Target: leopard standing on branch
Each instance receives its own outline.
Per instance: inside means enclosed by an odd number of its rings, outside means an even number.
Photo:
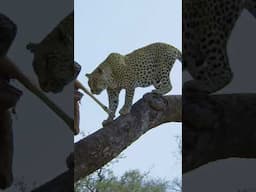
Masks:
[[[198,92],[206,94],[215,92],[225,87],[232,79],[233,75],[229,64],[227,52],[227,44],[230,36],[235,25],[243,10],[248,10],[256,18],[256,0],[224,0],[226,1],[218,0],[183,0],[183,31],[182,29],[183,37],[183,66],[190,73],[194,80],[189,81],[184,84],[183,89],[187,92],[191,92],[195,93]]]
[[[82,94],[77,90],[81,89],[96,102],[97,102],[104,111],[108,113],[107,107],[106,107],[96,98],[76,79],[81,69],[81,67],[78,63],[74,61],[74,12],[71,12],[48,34],[46,36],[41,42],[37,43],[29,43],[26,48],[31,51],[34,55],[33,62],[33,68],[38,78],[39,84],[41,89],[46,92],[60,93],[67,84],[74,82],[75,93],[74,96],[74,124],[73,131],[75,135],[79,133],[79,102],[82,98]]]
[[[155,88],[154,93],[162,94],[163,95],[171,91],[172,87],[169,76],[174,63],[177,59],[181,61],[182,54],[178,49],[170,45],[163,43],[154,43],[139,49],[138,49],[127,55],[122,55],[118,53],[112,53],[90,74],[85,74],[89,79],[88,83],[93,94],[99,94],[106,89],[109,97],[109,107],[110,113],[107,120],[103,121],[103,126],[113,121],[119,100],[119,94],[122,88],[126,90],[125,103],[120,112],[121,116],[130,112],[134,95],[135,87],[147,87],[153,85]]]

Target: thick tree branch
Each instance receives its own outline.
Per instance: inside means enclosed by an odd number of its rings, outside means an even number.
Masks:
[[[91,173],[110,161],[114,158],[133,142],[150,129],[166,122],[181,122],[181,96],[162,96],[154,94],[147,94],[133,106],[130,114],[117,118],[113,123],[89,136],[75,144],[75,161],[76,165],[75,170],[75,181]],[[33,190],[33,192],[48,192],[52,191],[57,192],[73,191],[74,173],[73,175],[74,164],[73,153],[67,159],[67,165],[70,170],[58,176],[52,180]],[[72,184],[72,191],[71,187]]]
[[[165,97],[155,94],[147,94],[133,106],[130,113],[126,115],[118,118],[110,124],[85,138],[75,144],[75,181],[76,181],[88,175],[101,167],[116,157],[131,144],[146,132],[159,125],[168,122],[181,122],[181,96],[165,96]]]
[[[204,97],[200,96],[194,97],[183,97],[183,174],[212,161],[231,157],[250,158],[256,158],[256,131],[255,127],[256,121],[256,94],[234,94],[230,95],[213,95]],[[139,101],[134,105],[130,114],[118,118],[110,125],[103,128],[92,134],[75,144],[75,181],[93,172],[114,158],[127,147],[147,131],[160,124],[167,122],[181,122],[181,96],[170,96],[162,97],[157,95],[147,94]],[[68,163],[71,170],[73,166],[72,160]]]
[[[214,95],[203,97],[183,97],[183,146],[182,155],[183,173],[185,173],[201,166],[207,163],[221,159],[234,157],[243,158],[256,158],[256,131],[255,127],[256,123],[256,94],[229,94],[225,95]]]

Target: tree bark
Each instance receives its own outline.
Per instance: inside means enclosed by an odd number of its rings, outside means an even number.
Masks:
[[[226,94],[222,95],[217,95],[193,97],[183,97],[183,129],[182,136],[183,140],[182,151],[182,166],[183,174],[210,162],[222,159],[234,157],[241,158],[256,158],[256,131],[255,127],[256,123],[256,94]]]
[[[218,95],[187,97],[183,96],[183,109],[182,113],[183,117],[183,142],[182,153],[183,173],[188,172],[205,164],[214,161],[231,157],[246,158],[256,158],[256,131],[255,127],[256,121],[256,94],[228,94],[224,95]],[[74,182],[86,176],[93,172],[114,158],[132,143],[147,131],[154,127],[167,122],[181,122],[181,96],[167,96],[163,97],[155,94],[147,94],[133,106],[130,114],[117,118],[113,123],[81,140],[75,144],[75,175]],[[73,166],[72,162],[69,162],[71,170]]]
[[[131,112],[125,116],[121,116],[110,124],[76,143],[75,146],[75,162],[74,157],[72,153],[67,159],[67,165],[70,170],[58,176],[52,180],[33,190],[33,192],[52,192],[50,191],[58,192],[73,191],[74,182],[88,175],[112,160],[133,142],[135,141],[146,132],[155,127],[161,124],[169,122],[181,122],[181,96],[173,95],[175,96],[165,96],[165,97],[155,94],[147,94],[133,106]],[[70,187],[72,181],[72,190]],[[74,162],[76,166],[74,170]]]

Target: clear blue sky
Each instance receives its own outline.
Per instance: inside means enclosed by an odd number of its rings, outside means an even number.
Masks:
[[[78,79],[87,86],[87,80],[84,74],[90,72],[112,52],[118,52],[122,54],[126,54],[138,48],[154,42],[165,42],[173,45],[181,50],[182,45],[181,28],[181,0],[139,0],[122,1],[116,0],[101,1],[97,0],[91,1],[75,0],[75,60],[82,65],[82,70]],[[144,135],[127,149],[122,153],[126,158],[113,166],[114,172],[119,175],[130,169],[138,169],[142,171],[146,171],[150,170],[152,176],[164,178],[170,180],[176,176],[181,176],[181,158],[179,158],[179,152],[176,136],[181,136],[181,123],[168,123],[150,131]],[[81,110],[81,122],[80,126],[85,133],[89,134],[101,128],[101,122],[108,117],[103,110],[100,108],[89,97],[85,95],[82,101]],[[173,90],[168,94],[181,94],[181,87],[182,83],[181,76],[181,64],[177,61],[171,73],[171,79],[173,86]],[[152,87],[148,88],[137,88],[134,102],[141,98],[143,94],[152,90]],[[106,105],[108,104],[106,91],[104,91],[98,98]],[[124,91],[120,96],[120,103],[119,110],[122,105],[124,100]],[[77,136],[76,140],[81,138],[81,136]]]

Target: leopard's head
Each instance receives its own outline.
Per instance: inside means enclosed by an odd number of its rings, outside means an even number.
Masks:
[[[42,44],[35,44],[31,43],[26,46],[34,55],[33,64],[33,68],[38,78],[39,83],[42,90],[46,92],[50,92],[57,93],[62,91],[65,86],[76,78],[80,71],[81,67],[78,63],[74,62],[73,52],[72,52],[67,48],[65,46],[61,46],[59,43],[53,44],[49,46],[45,46]]]
[[[108,87],[115,88],[117,88],[118,84],[116,79],[114,77],[112,69],[115,68],[118,63],[123,63],[121,64],[125,65],[123,56],[117,53],[112,53],[108,55],[108,57],[90,74],[86,74],[86,76],[89,80],[88,83],[92,93],[97,95],[99,94]]]
[[[101,67],[96,68],[91,74],[86,74],[86,76],[88,79],[88,84],[92,93],[95,94],[99,95],[102,91],[106,89],[108,85],[108,74],[107,76],[106,72],[103,67],[99,66]]]

